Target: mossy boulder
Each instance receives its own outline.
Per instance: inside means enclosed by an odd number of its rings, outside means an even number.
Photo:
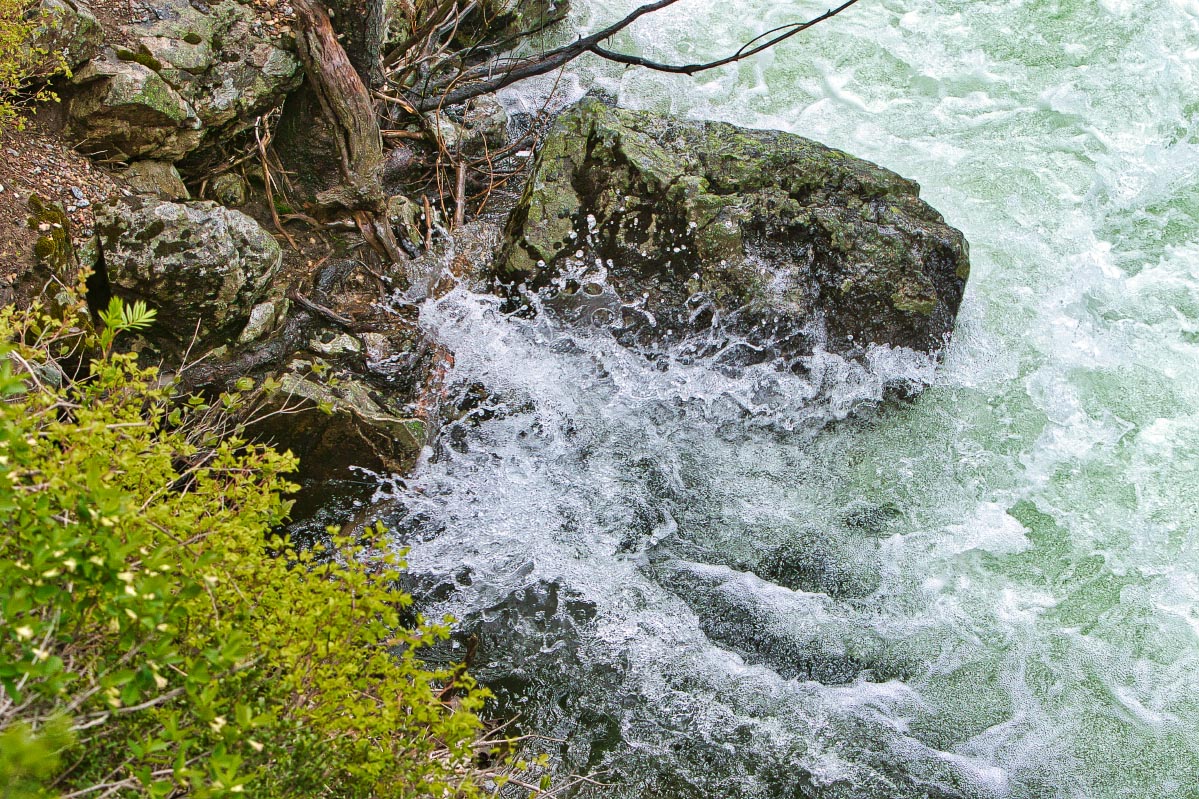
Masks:
[[[322,358],[296,361],[281,377],[265,405],[267,411],[282,411],[255,427],[255,435],[263,435],[300,457],[305,478],[321,480],[348,477],[351,466],[382,472],[404,473],[410,470],[429,438],[429,422],[425,419],[404,414],[404,410],[365,380],[346,370],[324,371],[332,368]]]
[[[88,63],[74,75],[73,82],[79,87],[73,94],[68,108],[69,120],[66,133],[78,142],[81,149],[100,157],[128,160],[150,158],[171,162],[179,159],[194,149],[203,138],[202,125],[193,107],[152,68],[138,61],[120,57],[116,51],[109,50]]]
[[[34,255],[38,265],[46,269],[61,282],[69,284],[70,278],[69,274],[75,264],[75,250],[71,240],[69,219],[60,205],[46,202],[38,194],[32,194],[28,200],[29,216],[27,220],[28,227],[39,234],[34,246]]]
[[[283,253],[276,241],[249,216],[208,201],[177,203],[146,196],[137,196],[96,207],[96,228],[100,245],[102,265],[111,293],[128,301],[144,300],[159,312],[152,333],[170,343],[186,346],[196,334],[205,344],[236,335],[245,325],[253,308],[263,301],[280,266]]]
[[[187,0],[156,0],[154,7],[123,27],[131,48],[108,48],[82,68],[73,81],[79,88],[71,92],[69,133],[89,153],[128,160],[142,158],[176,162],[203,146],[225,139],[253,125],[256,119],[282,103],[288,93],[300,83],[302,74],[291,43],[267,36],[251,8],[230,0],[211,6]]]
[[[69,69],[75,69],[99,53],[103,45],[103,33],[97,19],[87,4],[76,0],[40,0],[30,14],[37,22],[31,41],[26,46],[31,62],[54,66],[57,60]]]
[[[31,268],[19,272],[13,284],[17,306],[23,306],[36,298],[45,303],[53,313],[64,313],[77,304],[74,289],[78,282],[80,267],[88,266],[86,248],[75,248],[70,219],[60,204],[47,201],[35,193],[30,195],[27,205],[29,213],[26,219],[27,227],[36,233]]]
[[[321,327],[312,332],[279,373],[272,373],[261,422],[254,425],[254,434],[270,440],[300,456],[302,478],[322,480],[348,478],[350,466],[403,474],[412,468],[422,451],[438,433],[446,399],[445,377],[452,357],[421,329],[414,313],[398,316],[344,301],[343,293],[326,299],[354,322],[350,327]]]
[[[622,344],[652,353],[663,349],[699,355],[736,348],[748,362],[775,359],[794,369],[818,347],[854,359],[874,343],[937,353],[951,333],[969,272],[968,247],[962,234],[919,198],[919,185],[876,165],[799,136],[616,109],[590,97],[560,116],[545,140],[520,203],[510,218],[495,275],[515,304],[525,302],[531,292],[541,292],[543,305],[581,322],[611,328]]]
[[[252,126],[258,117],[281,104],[287,94],[302,81],[302,70],[289,42],[267,37],[252,7],[230,0],[207,7],[189,0],[157,0],[157,13],[151,20],[130,26],[130,34],[138,36],[142,51],[161,61],[163,78],[193,105],[207,132],[208,141],[227,137]]]

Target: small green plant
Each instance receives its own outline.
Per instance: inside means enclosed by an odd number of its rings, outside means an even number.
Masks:
[[[108,308],[99,312],[99,316],[104,325],[100,335],[100,345],[105,352],[110,349],[117,335],[123,332],[144,330],[150,326],[156,317],[156,310],[148,308],[144,301],[139,300],[128,306],[116,297],[112,297]]]
[[[411,598],[396,588],[399,562],[365,555],[353,542],[335,537],[332,550],[299,551],[271,532],[285,519],[293,458],[231,435],[211,436],[211,415],[226,401],[176,403],[156,372],[112,348],[113,336],[149,325],[153,311],[115,301],[101,315],[105,328],[97,335],[39,312],[0,311],[0,568],[0,796],[10,799],[57,796],[472,797],[481,793],[474,755],[482,747],[478,717],[484,694],[459,667],[431,668],[420,660],[422,650],[448,633],[444,623],[400,624]],[[55,354],[98,353],[79,374],[55,363]]]

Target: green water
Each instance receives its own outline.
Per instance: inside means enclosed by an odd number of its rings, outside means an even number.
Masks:
[[[443,533],[412,551],[416,571],[464,563],[484,578],[445,605],[465,617],[520,587],[554,580],[594,606],[594,617],[563,622],[582,644],[540,671],[535,652],[556,652],[554,627],[541,618],[538,645],[495,673],[521,672],[533,718],[567,741],[564,769],[612,768],[622,786],[595,795],[786,797],[1199,797],[1199,33],[1199,1],[865,0],[844,15],[758,59],[691,79],[588,62],[573,74],[611,90],[622,105],[793,131],[875,161],[922,183],[923,193],[971,242],[973,270],[954,343],[934,383],[916,403],[833,424],[816,436],[793,433],[794,406],[757,408],[747,417],[722,409],[749,389],[680,367],[658,374],[589,339],[562,348],[563,333],[504,320],[478,298],[454,297],[429,310],[428,319],[460,353],[460,370],[537,405],[476,433],[475,444],[426,466],[416,482]],[[752,0],[683,0],[676,9],[621,36],[616,44],[668,61],[720,56],[761,31],[823,7]],[[584,28],[615,18],[624,6],[606,2],[575,9]],[[852,375],[846,402],[869,399],[874,388]]]

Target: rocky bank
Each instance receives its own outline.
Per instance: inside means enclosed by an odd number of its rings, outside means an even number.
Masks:
[[[484,215],[450,232],[452,211],[428,177],[427,165],[447,152],[490,158],[529,128],[488,97],[426,116],[418,126],[389,134],[383,182],[392,194],[387,217],[408,260],[392,264],[375,257],[350,220],[319,216],[309,203],[333,181],[331,132],[304,78],[285,4],[156,0],[131,6],[128,16],[96,14],[81,0],[44,0],[57,20],[51,45],[67,54],[74,74],[59,87],[65,101],[58,131],[102,170],[115,188],[94,203],[82,225],[52,203],[31,198],[28,220],[37,240],[17,294],[25,302],[44,291],[50,301],[82,271],[92,273],[87,289],[93,309],[113,296],[146,302],[158,311],[158,323],[137,347],[175,373],[186,390],[215,393],[249,378],[260,393],[258,433],[298,452],[308,478],[341,478],[350,465],[403,473],[436,437],[441,418],[460,412],[444,381],[454,357],[420,330],[417,302],[462,280],[503,295],[514,312],[554,314],[565,323],[608,329],[614,342],[655,358],[726,354],[729,365],[769,362],[796,371],[818,350],[853,359],[880,345],[936,354],[950,335],[969,271],[967,242],[919,197],[919,186],[890,171],[798,136],[626,111],[590,97],[561,113],[547,131],[533,167],[508,182],[524,191],[492,204]],[[466,45],[500,47],[518,33],[561,21],[565,3],[515,2],[497,6],[460,31]]]

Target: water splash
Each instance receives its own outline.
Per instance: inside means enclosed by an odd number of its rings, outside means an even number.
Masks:
[[[619,786],[596,795],[678,797],[1194,797],[1199,783],[1199,592],[1199,325],[1199,5],[1192,0],[1015,0],[991,5],[952,0],[885,0],[863,5],[765,57],[692,80],[583,63],[572,85],[603,84],[625,105],[790,130],[874,160],[922,183],[925,197],[971,240],[974,270],[954,343],[934,383],[913,405],[881,403],[889,380],[929,381],[926,363],[883,350],[867,368],[817,357],[803,375],[669,358],[652,364],[594,332],[503,316],[497,302],[461,291],[425,306],[425,321],[458,355],[458,380],[487,387],[473,415],[455,424],[405,490],[402,539],[433,608],[453,611],[482,633],[482,675],[494,679],[506,709],[523,708],[530,726],[568,743],[548,746],[565,770],[610,769]],[[616,44],[664,59],[711,58],[797,13],[793,4],[685,0],[668,16],[629,32]],[[592,28],[621,13],[621,3],[578,4],[578,24]],[[536,87],[508,95],[508,103],[535,102]]]

